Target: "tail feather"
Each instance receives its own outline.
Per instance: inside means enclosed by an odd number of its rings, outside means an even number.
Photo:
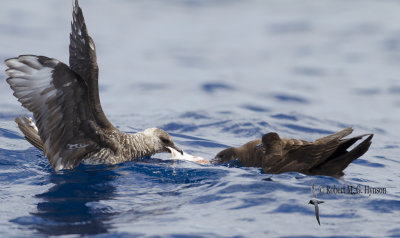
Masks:
[[[339,177],[344,175],[343,170],[351,163],[356,159],[362,156],[369,148],[372,142],[371,141],[373,134],[367,134],[361,136],[349,139],[349,143],[345,143],[343,148],[347,149],[347,148],[353,144],[359,139],[365,136],[370,135],[366,139],[350,151],[346,151],[340,155],[334,158],[328,160],[324,163],[313,169],[312,170],[313,173]]]
[[[328,161],[336,158],[343,155],[344,154],[348,153],[347,149],[357,142],[357,141],[361,139],[367,135],[369,135],[370,134],[365,134],[363,135],[362,135],[354,137],[347,139],[340,140],[340,144],[334,153],[328,158],[327,158],[325,162],[329,162]]]
[[[43,151],[43,142],[42,142],[37,129],[33,121],[23,116],[22,118],[23,120],[22,122],[20,118],[15,118],[14,120],[17,124],[19,128],[24,135],[25,139],[29,142],[34,146],[39,149]]]

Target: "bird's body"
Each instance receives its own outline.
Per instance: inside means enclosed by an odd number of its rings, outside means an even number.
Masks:
[[[319,209],[319,206],[318,205],[322,203],[324,203],[324,201],[319,200],[315,198],[314,198],[310,200],[309,203],[310,204],[314,205],[315,213],[316,218],[319,225],[320,225]]]
[[[27,140],[33,145],[42,150],[52,166],[57,171],[63,169],[73,169],[81,162],[93,164],[114,164],[162,152],[170,152],[167,146],[180,151],[174,144],[169,134],[161,129],[152,128],[133,134],[121,132],[109,122],[102,109],[99,96],[98,81],[98,68],[94,42],[88,33],[82,12],[77,0],[75,2],[71,29],[69,50],[70,54],[70,67],[55,59],[43,56],[29,55],[22,55],[5,61],[8,68],[6,72],[9,76],[7,82],[14,91],[14,95],[23,106],[32,112],[36,123],[24,117],[22,121],[18,118],[14,119]]]
[[[321,225],[320,222],[319,210],[319,206],[317,205],[324,203],[324,201],[320,200],[319,201],[316,197],[316,194],[314,188],[314,184],[313,184],[311,189],[312,189],[313,198],[310,200],[308,204],[310,204],[314,205],[315,211],[315,213],[316,219],[319,225]]]
[[[371,144],[372,134],[358,136],[346,139],[343,138],[347,136],[353,132],[352,128],[347,128],[334,134],[318,139],[314,142],[310,142],[303,140],[287,138],[280,138],[277,133],[268,133],[263,136],[261,140],[255,140],[238,147],[228,148],[218,153],[213,162],[226,163],[234,159],[238,159],[241,166],[258,167],[262,167],[265,173],[302,172],[300,173],[315,175],[325,175],[337,177],[343,176],[343,170],[353,161],[365,153]],[[352,150],[347,151],[347,149],[365,136],[369,136]]]

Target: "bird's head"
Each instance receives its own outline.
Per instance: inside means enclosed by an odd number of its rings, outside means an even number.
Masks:
[[[237,158],[238,158],[238,156],[236,152],[236,149],[232,147],[233,148],[228,148],[219,152],[212,161],[214,163],[227,163]]]
[[[169,147],[174,149],[183,155],[183,151],[175,145],[170,135],[165,131],[161,129],[157,128],[149,128],[144,131],[144,134],[148,136],[150,138],[155,150],[154,153],[158,153],[165,152],[171,153],[170,149],[167,148]]]
[[[263,135],[262,138],[261,143],[257,144],[254,149],[257,150],[263,151],[264,153],[267,151],[274,151],[275,147],[281,144],[278,144],[276,143],[280,141],[280,138],[278,134],[274,132],[270,132]]]

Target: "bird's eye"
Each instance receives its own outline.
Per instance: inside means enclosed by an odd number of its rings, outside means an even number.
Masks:
[[[165,138],[161,138],[161,141],[165,144],[169,144],[169,140]]]

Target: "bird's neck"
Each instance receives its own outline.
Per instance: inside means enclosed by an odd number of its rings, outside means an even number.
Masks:
[[[154,154],[159,152],[160,149],[155,146],[153,138],[150,136],[142,132],[138,132],[138,133],[129,134],[125,134],[125,137],[123,142],[122,143],[124,148],[122,149],[125,150],[129,154],[131,158],[138,158],[146,156],[150,156]]]

